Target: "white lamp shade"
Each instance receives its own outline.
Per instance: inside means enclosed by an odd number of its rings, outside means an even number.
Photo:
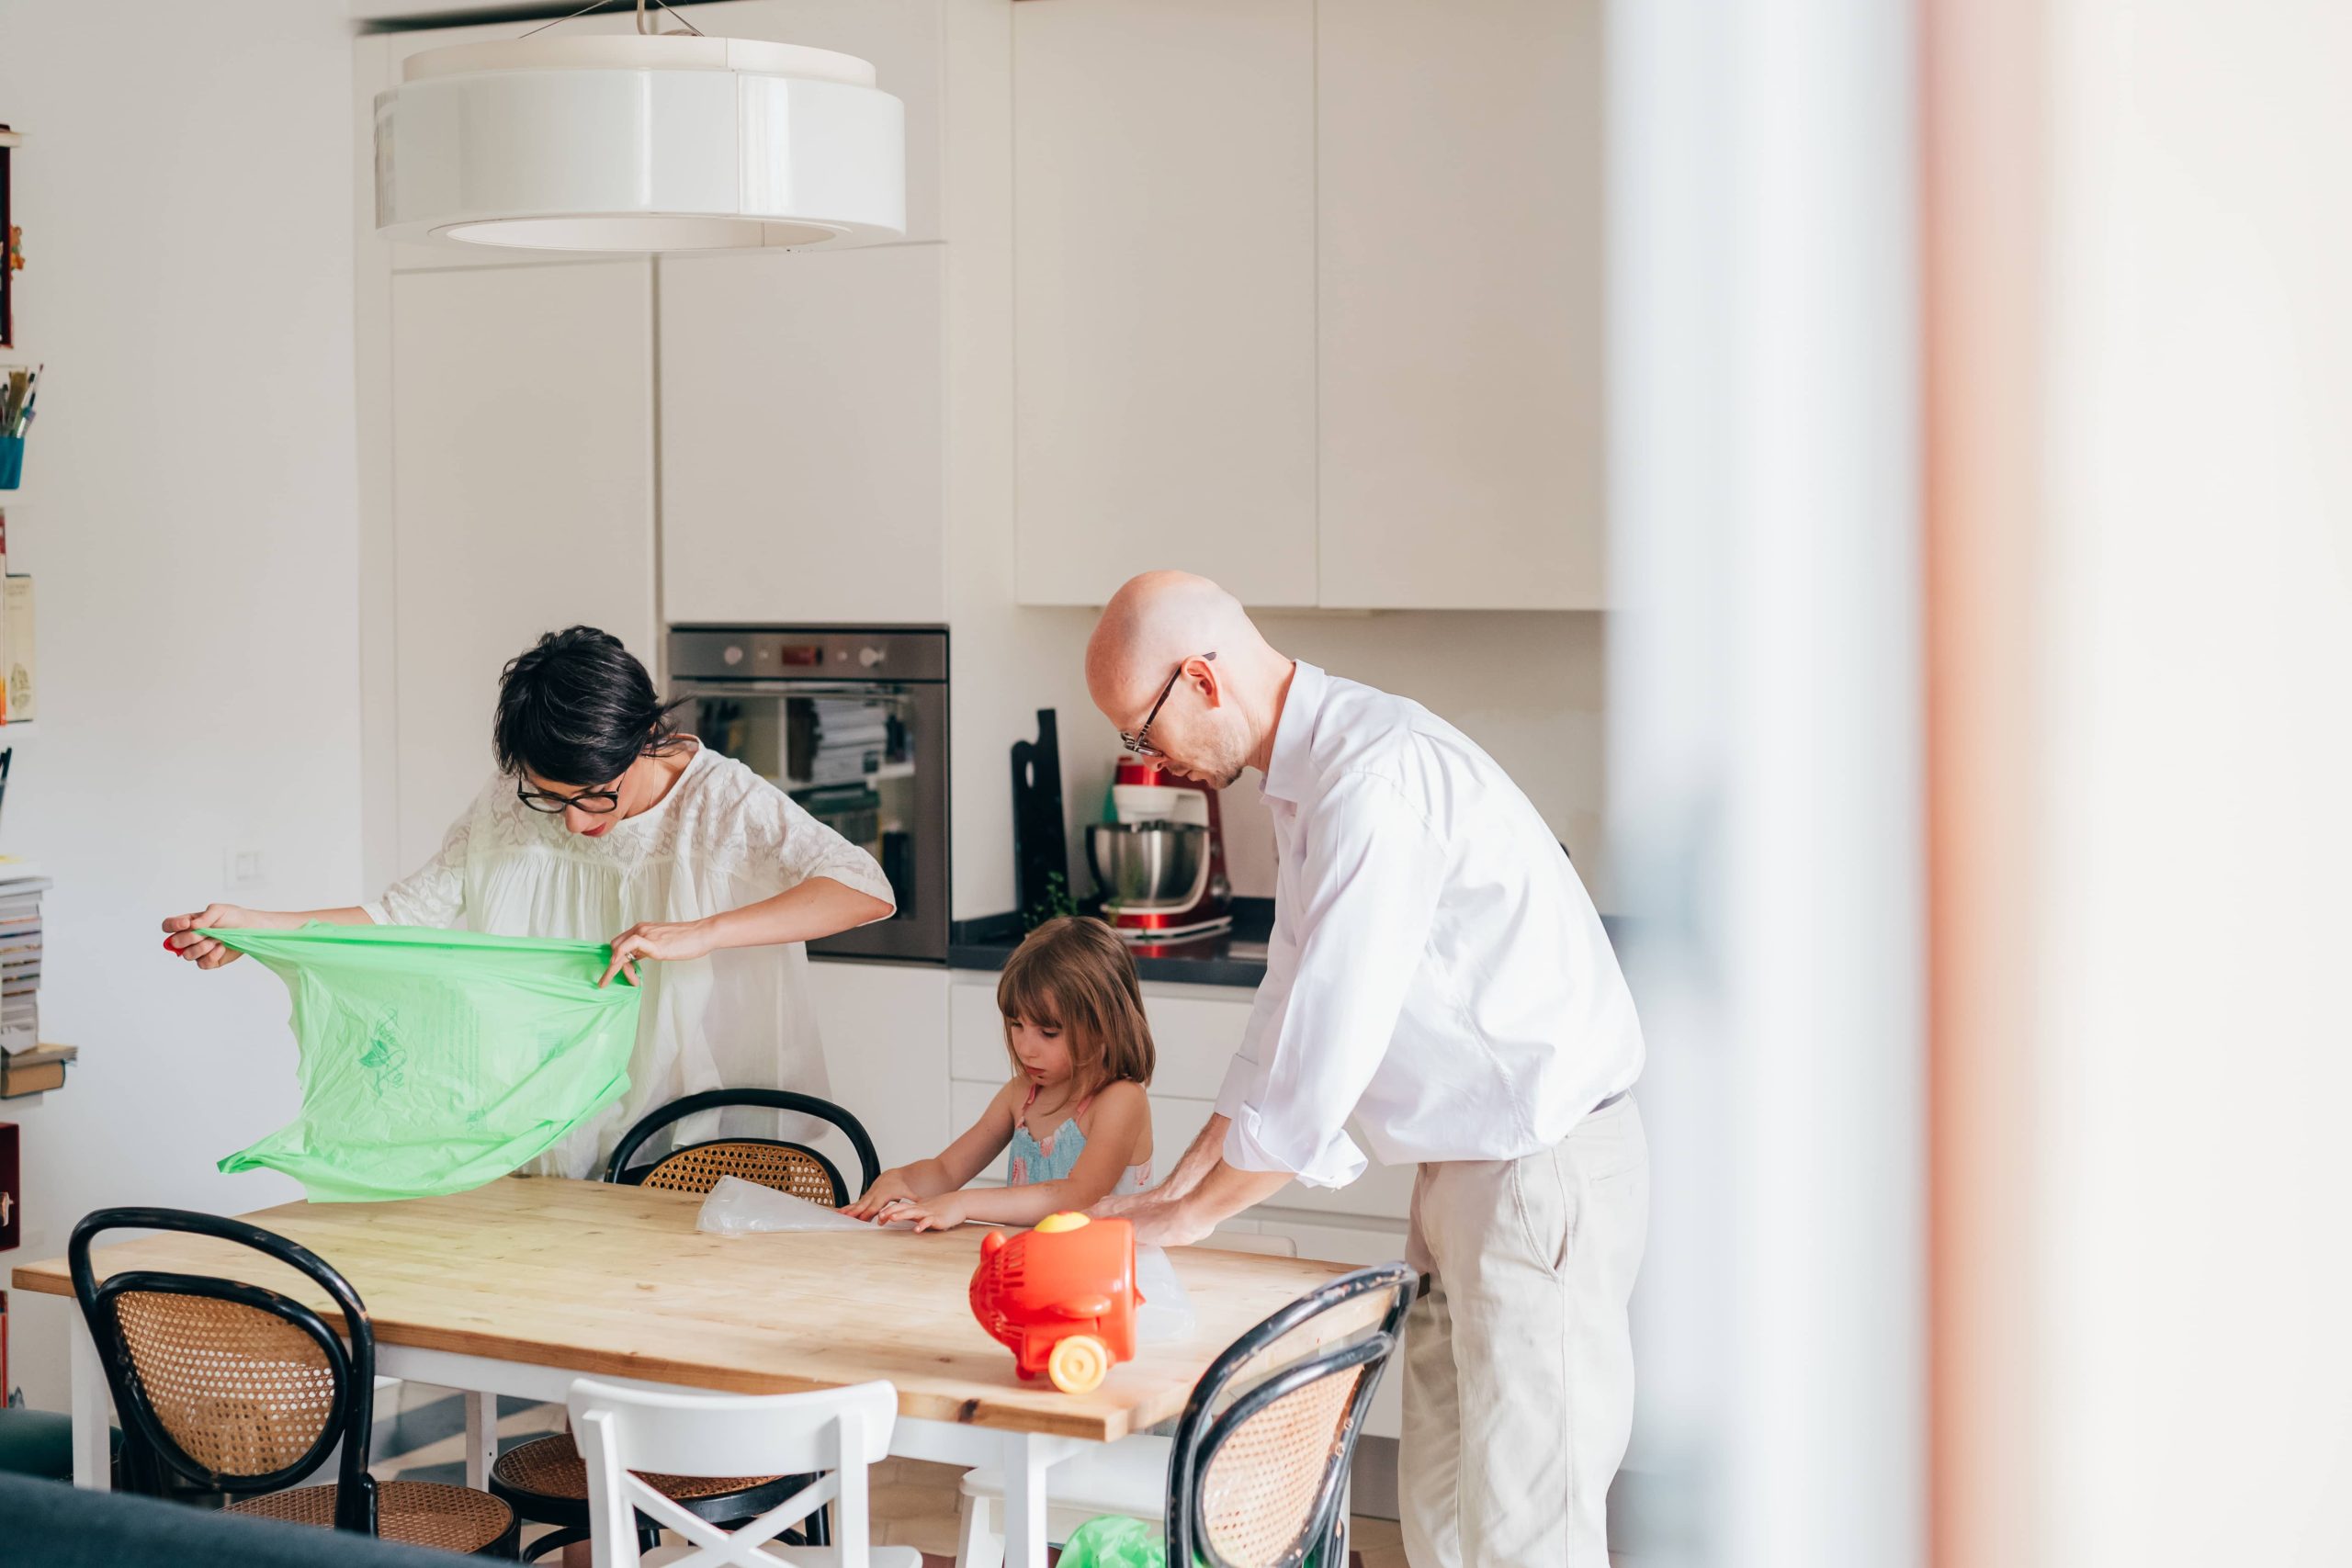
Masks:
[[[376,97],[377,227],[386,237],[608,254],[831,244],[899,238],[904,234],[904,113],[900,100],[874,87],[870,64],[832,51],[741,39],[628,36],[514,40],[427,51],[408,62],[402,85]]]

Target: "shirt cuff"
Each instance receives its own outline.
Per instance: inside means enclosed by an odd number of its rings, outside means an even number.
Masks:
[[[1237,1054],[1230,1065],[1215,1100],[1215,1112],[1232,1121],[1238,1120],[1250,1095],[1256,1090],[1261,1075],[1258,1064],[1242,1055]]]
[[[379,900],[363,903],[356,907],[377,926],[389,926],[398,923],[391,919],[385,902]]]
[[[1348,1185],[1362,1175],[1369,1163],[1344,1131],[1335,1133],[1318,1147],[1301,1155],[1291,1151],[1296,1140],[1281,1136],[1281,1130],[1268,1127],[1257,1108],[1243,1103],[1232,1115],[1223,1154],[1227,1163],[1238,1169],[1285,1173],[1311,1187],[1338,1188]]]

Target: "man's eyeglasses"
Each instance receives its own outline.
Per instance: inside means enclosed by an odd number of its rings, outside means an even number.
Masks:
[[[516,791],[519,801],[530,810],[546,814],[560,814],[569,807],[575,807],[590,815],[606,815],[617,810],[619,796],[617,791],[611,789],[584,791],[569,796],[559,795],[535,790],[519,783]]]
[[[1132,753],[1148,758],[1162,758],[1165,754],[1149,743],[1148,735],[1157,716],[1171,694],[1175,684],[1192,660],[1188,658],[1181,662],[1169,678],[1140,728],[1133,731],[1120,731],[1120,738],[1125,749]],[[1217,655],[1213,650],[1199,657],[1204,661],[1213,661]]]

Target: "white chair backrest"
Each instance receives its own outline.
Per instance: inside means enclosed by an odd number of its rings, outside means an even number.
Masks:
[[[831,1502],[835,1503],[833,1548],[841,1568],[868,1568],[867,1467],[887,1456],[898,1405],[895,1388],[886,1382],[786,1395],[733,1396],[657,1393],[585,1379],[573,1382],[568,1402],[576,1438],[586,1466],[595,1568],[639,1568],[635,1515],[639,1513],[700,1549],[671,1568],[775,1568],[777,1560],[760,1550],[766,1542]],[[687,1511],[631,1472],[696,1476],[821,1473],[820,1479],[729,1535]]]

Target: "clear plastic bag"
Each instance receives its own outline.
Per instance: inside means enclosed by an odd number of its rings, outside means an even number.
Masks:
[[[697,1214],[697,1230],[727,1235],[775,1232],[819,1232],[843,1231],[879,1233],[888,1227],[853,1218],[830,1208],[755,1182],[730,1176],[718,1179]]]
[[[1176,1275],[1165,1248],[1145,1244],[1136,1247],[1136,1286],[1142,1302],[1137,1310],[1136,1331],[1141,1343],[1161,1343],[1187,1337],[1193,1330],[1196,1320],[1189,1295]]]

